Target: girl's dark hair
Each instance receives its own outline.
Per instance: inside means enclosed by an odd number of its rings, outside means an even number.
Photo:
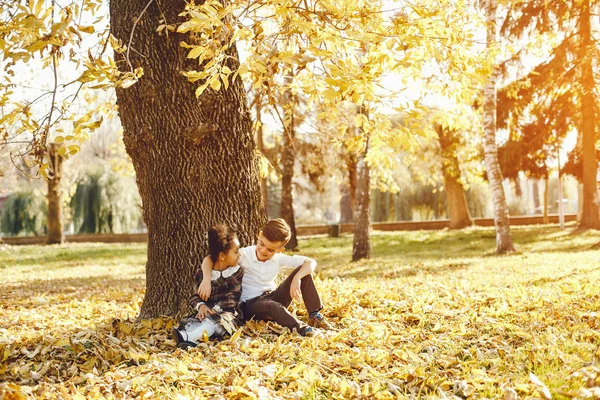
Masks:
[[[227,253],[233,245],[233,241],[237,236],[234,230],[223,224],[216,224],[208,229],[208,249],[211,260],[215,263],[217,262],[220,252]]]

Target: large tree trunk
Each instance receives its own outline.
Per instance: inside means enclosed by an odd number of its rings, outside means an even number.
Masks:
[[[262,104],[261,100],[260,93],[257,93],[258,98],[256,100],[256,115],[258,127],[257,132],[257,145],[259,152],[265,156],[264,139],[263,135],[264,131],[262,121]],[[260,178],[261,195],[263,200],[263,206],[265,214],[268,216],[268,195],[267,176]]]
[[[453,136],[453,133],[445,129],[440,125],[436,125],[436,131],[438,136],[442,154],[442,170],[444,178],[446,195],[448,204],[448,211],[451,229],[459,229],[473,225],[468,207],[465,192],[463,186],[459,181],[461,174],[459,162],[456,153],[456,141]]]
[[[580,229],[590,228],[595,229],[600,229],[600,211],[598,201],[597,176],[596,137],[595,129],[594,90],[595,85],[592,66],[592,60],[593,48],[591,44],[590,19],[590,0],[585,0],[581,6],[580,28],[581,52],[580,56],[582,69],[581,78],[582,131],[583,141],[582,145],[583,149],[582,155],[583,169],[583,203],[581,219],[579,226]]]
[[[370,225],[370,172],[369,167],[366,161],[366,156],[368,152],[369,142],[368,138],[364,150],[357,156],[357,176],[356,199],[356,205],[354,219],[354,231],[353,244],[352,261],[357,261],[365,258],[370,259],[370,237],[369,233]]]
[[[514,251],[514,247],[510,231],[510,225],[507,205],[504,190],[502,183],[503,179],[498,160],[497,146],[496,141],[496,85],[497,73],[494,72],[485,86],[484,91],[484,155],[488,179],[491,187],[494,210],[494,218],[496,230],[496,238],[497,244],[496,253],[500,254],[505,252]],[[485,4],[486,20],[486,40],[488,47],[492,46],[497,43],[496,20],[496,7],[495,0],[487,0]]]
[[[286,246],[287,249],[294,250],[298,250],[298,242],[296,233],[294,209],[293,204],[293,183],[295,159],[295,125],[294,110],[296,102],[290,88],[284,92],[284,125],[282,158],[282,190],[280,216],[287,222],[291,229],[291,237]],[[286,75],[285,80],[288,85],[292,82],[291,76]]]
[[[142,202],[143,216],[148,232],[146,275],[146,291],[139,317],[180,316],[190,311],[186,300],[196,290],[193,277],[207,251],[206,231],[211,225],[221,222],[235,226],[243,246],[251,245],[265,221],[260,192],[258,167],[250,117],[244,89],[240,79],[231,82],[228,89],[215,92],[209,88],[197,99],[194,92],[199,83],[189,83],[180,72],[197,68],[195,61],[187,59],[187,51],[179,42],[198,43],[196,35],[172,33],[160,36],[155,30],[161,21],[182,22],[178,14],[184,10],[185,0],[175,0],[161,5],[145,0],[110,0],[111,34],[127,45],[134,26],[129,55],[132,67],[144,67],[144,76],[130,88],[116,90],[126,149],[132,160]],[[228,68],[236,71],[238,56],[233,46],[229,51]],[[116,54],[118,65],[124,70],[129,68],[124,54]]]
[[[47,244],[62,244],[64,240],[63,229],[63,217],[61,195],[61,183],[63,158],[58,152],[59,145],[53,143],[48,146],[48,153],[50,168],[47,181],[48,190],[47,195],[48,206],[47,225],[48,229]]]

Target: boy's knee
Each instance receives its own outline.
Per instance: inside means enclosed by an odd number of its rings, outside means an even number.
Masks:
[[[266,311],[270,313],[278,311],[285,307],[280,303],[275,301],[269,301],[266,305]]]
[[[312,284],[314,283],[313,279],[312,274],[308,274],[310,275],[307,275],[300,280],[301,284],[301,285]]]

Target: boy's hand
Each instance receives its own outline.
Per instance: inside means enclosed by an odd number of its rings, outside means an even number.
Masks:
[[[293,278],[293,279],[290,286],[290,295],[292,299],[300,299],[301,297],[301,280],[296,278]]]
[[[214,314],[217,313],[204,304],[202,304],[199,309],[196,318],[197,318],[202,321],[205,318],[210,314]]]
[[[211,291],[211,281],[207,279],[203,279],[198,289],[198,294],[200,298],[200,299],[206,301],[210,297]]]

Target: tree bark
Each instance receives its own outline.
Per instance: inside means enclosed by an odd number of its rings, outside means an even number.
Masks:
[[[287,222],[291,229],[291,237],[289,241],[286,245],[287,249],[294,250],[298,250],[298,242],[296,233],[294,209],[293,204],[293,183],[295,159],[295,125],[294,110],[296,102],[290,89],[287,89],[284,94],[284,122],[283,145],[281,161],[282,163],[282,186],[281,207],[280,211],[281,217]],[[290,75],[286,75],[285,80],[288,85],[291,83],[292,79]]]
[[[340,207],[340,223],[353,223],[353,218],[354,209],[352,206],[350,191],[350,186],[345,184],[341,186],[341,195],[339,207]]]
[[[534,214],[540,214],[541,204],[540,206],[539,185],[539,180],[537,179],[533,179],[532,183],[533,187],[532,186],[533,194],[534,210]]]
[[[583,203],[581,220],[579,225],[579,229],[600,229],[600,210],[598,202],[597,173],[596,138],[594,89],[595,85],[592,66],[592,59],[593,49],[591,45],[590,16],[590,0],[584,0],[581,6],[580,29],[580,43],[581,77],[581,88],[582,124],[581,128],[583,139],[582,147],[583,177]]]
[[[544,195],[543,216],[543,223],[545,224],[549,224],[549,178],[547,175],[544,180]]]
[[[461,174],[459,162],[456,153],[456,148],[457,144],[452,132],[445,129],[440,125],[436,125],[436,131],[438,136],[442,154],[442,170],[444,178],[445,188],[448,205],[448,211],[451,229],[461,229],[473,225],[467,203],[466,196],[463,185],[459,181]]]
[[[260,93],[257,93],[258,98],[256,100],[256,116],[258,124],[257,135],[257,142],[258,150],[261,154],[265,155],[264,139],[263,135],[264,133],[262,121],[262,104],[260,96]],[[263,201],[263,206],[265,215],[269,216],[268,209],[268,194],[267,177],[261,177],[260,180],[261,194]]]
[[[383,222],[383,212],[384,214],[382,197],[383,193],[378,189],[374,189],[370,194],[371,198],[370,201],[371,213],[370,211],[371,217],[372,222]]]
[[[369,140],[367,136],[365,148],[357,157],[357,176],[356,199],[356,205],[354,219],[354,231],[353,244],[352,261],[357,261],[361,259],[370,259],[370,237],[369,233],[370,225],[370,172],[369,167],[366,161],[366,156],[368,152],[369,144]]]
[[[583,175],[578,178],[578,199],[577,216],[577,220],[578,224],[581,223],[582,218],[583,214],[584,194]],[[580,128],[577,135],[577,144],[576,144],[579,154],[583,154],[583,133]],[[582,163],[582,174],[583,172],[583,161]]]
[[[519,176],[518,176],[513,179],[513,183],[515,191],[515,196],[520,199],[521,197],[522,199],[523,194],[521,186],[521,182]]]
[[[125,54],[116,54],[117,62],[122,70],[144,67],[144,76],[132,87],[116,90],[126,149],[133,162],[142,203],[143,218],[148,230],[146,277],[146,292],[138,318],[153,318],[163,315],[179,317],[191,311],[186,300],[196,290],[193,277],[207,251],[206,231],[211,225],[221,222],[236,227],[241,244],[245,246],[252,244],[266,220],[262,206],[256,150],[245,91],[239,78],[230,83],[229,89],[216,92],[209,88],[197,99],[194,93],[199,83],[190,83],[180,72],[197,68],[196,62],[187,58],[187,50],[179,44],[183,40],[189,44],[199,43],[196,35],[171,32],[168,36],[157,34],[156,29],[162,19],[172,23],[184,21],[177,15],[184,10],[186,2],[182,0],[163,2],[140,0],[110,0],[111,33],[131,49],[129,62],[125,60]],[[226,66],[235,71],[238,65],[237,51],[232,46]]]
[[[62,244],[64,241],[63,226],[63,218],[61,194],[62,193],[61,186],[62,171],[63,157],[58,153],[59,145],[52,142],[48,147],[48,153],[50,168],[47,181],[48,190],[47,194],[48,208],[47,225],[48,229],[47,244]]]
[[[356,202],[357,172],[357,163],[356,156],[347,152],[346,163],[348,178],[347,192],[344,190],[340,203],[341,223],[352,223],[354,220],[354,214]]]
[[[496,87],[497,71],[494,71],[484,89],[484,115],[483,119],[484,127],[484,156],[488,179],[491,187],[494,210],[494,218],[496,230],[496,243],[497,241],[496,253],[500,254],[512,251],[514,251],[514,247],[510,231],[510,225],[508,211],[504,189],[502,184],[503,180],[498,160],[498,156],[496,140],[496,116],[497,98]],[[497,27],[496,4],[495,0],[488,0],[485,2],[486,22],[486,41],[488,48],[497,43]]]

